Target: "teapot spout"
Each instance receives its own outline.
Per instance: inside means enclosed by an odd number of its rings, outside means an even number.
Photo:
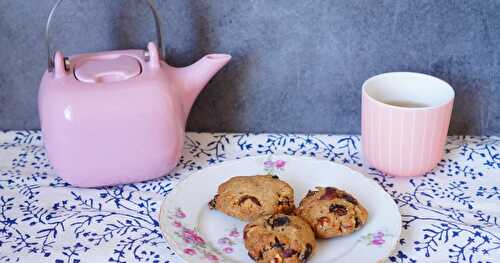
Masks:
[[[227,54],[210,54],[203,57],[195,63],[186,67],[178,69],[181,72],[178,72],[179,76],[182,80],[183,84],[182,99],[183,108],[186,118],[196,98],[209,81],[222,67],[228,63],[231,58],[231,56]]]

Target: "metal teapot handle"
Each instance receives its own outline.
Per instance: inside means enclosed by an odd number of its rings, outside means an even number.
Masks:
[[[54,15],[56,10],[63,0],[58,0],[51,10],[47,20],[45,33],[46,39],[46,43],[48,54],[48,71],[51,72],[54,70],[54,57],[55,53],[53,49],[50,34],[50,26]],[[161,22],[158,10],[155,8],[153,0],[146,0],[147,3],[153,14],[155,22],[156,29],[157,41],[159,52],[160,59],[164,60],[164,52],[163,33],[161,25]],[[69,63],[67,59],[65,59],[65,66],[67,71],[69,68]]]

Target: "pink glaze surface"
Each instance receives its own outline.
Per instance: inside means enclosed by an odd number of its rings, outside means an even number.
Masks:
[[[151,58],[146,63],[143,50],[125,50],[77,55],[70,58],[71,69],[65,72],[62,54],[58,52],[55,57],[55,72],[45,72],[40,85],[39,96],[39,111],[44,142],[50,161],[57,173],[72,185],[85,187],[111,185],[149,180],[165,175],[176,166],[181,154],[186,120],[194,100],[212,76],[230,60],[231,56],[223,54],[207,55],[194,64],[184,68],[174,68],[159,59],[158,52],[154,44],[150,43],[148,47]],[[103,79],[96,81],[99,75],[111,75],[109,68],[115,68],[118,76],[123,73],[124,79]],[[95,67],[84,67],[80,72],[78,66],[91,60]],[[135,69],[130,58],[138,61],[141,71],[138,75]],[[87,82],[75,79],[75,66],[77,71]],[[120,59],[126,59],[125,63],[119,66]]]
[[[418,176],[430,171],[437,165],[443,155],[453,104],[454,93],[452,88],[442,80],[423,74],[403,72],[396,72],[379,75],[367,80],[363,86],[362,97],[362,145],[364,156],[371,165],[388,174],[398,176]],[[425,107],[403,107],[390,105],[384,102],[385,97],[397,98],[401,100],[412,101],[429,105]],[[394,85],[393,87],[383,91],[384,87]]]

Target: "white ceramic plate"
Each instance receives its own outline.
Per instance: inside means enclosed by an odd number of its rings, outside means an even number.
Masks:
[[[310,158],[287,156],[259,156],[226,162],[200,170],[178,184],[162,204],[160,215],[160,225],[166,239],[179,256],[189,262],[253,262],[249,257],[243,243],[242,232],[244,222],[208,208],[207,203],[212,199],[221,183],[234,176],[264,174],[268,173],[277,174],[281,179],[286,181],[294,188],[296,205],[304,197],[308,190],[318,186],[334,186],[347,191],[359,200],[368,209],[369,217],[366,225],[352,235],[326,240],[319,240],[317,251],[308,262],[316,263],[365,262],[378,262],[384,260],[392,251],[398,242],[401,231],[401,217],[398,207],[386,192],[372,180],[345,166],[326,161]]]

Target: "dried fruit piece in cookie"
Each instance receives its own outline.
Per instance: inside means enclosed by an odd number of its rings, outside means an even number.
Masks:
[[[267,223],[273,228],[277,227],[284,226],[290,223],[290,220],[288,216],[275,216],[273,217],[269,217]]]
[[[249,221],[264,215],[270,215],[278,213],[288,214],[294,212],[294,192],[290,185],[280,179],[276,176],[270,175],[258,175],[254,176],[241,176],[233,177],[219,186],[217,194],[207,205],[212,209],[216,209],[228,215],[236,217],[245,221]]]
[[[312,255],[316,247],[316,242],[313,231],[307,222],[297,216],[281,214],[264,216],[257,219],[246,225],[244,229],[244,241],[250,257],[257,262],[262,263],[297,263],[306,262]]]
[[[366,223],[368,216],[367,210],[350,194],[340,189],[333,187],[316,187],[316,191],[309,191],[296,210],[296,214],[306,220],[312,227],[317,237],[322,238],[328,238],[350,234],[360,228]]]

